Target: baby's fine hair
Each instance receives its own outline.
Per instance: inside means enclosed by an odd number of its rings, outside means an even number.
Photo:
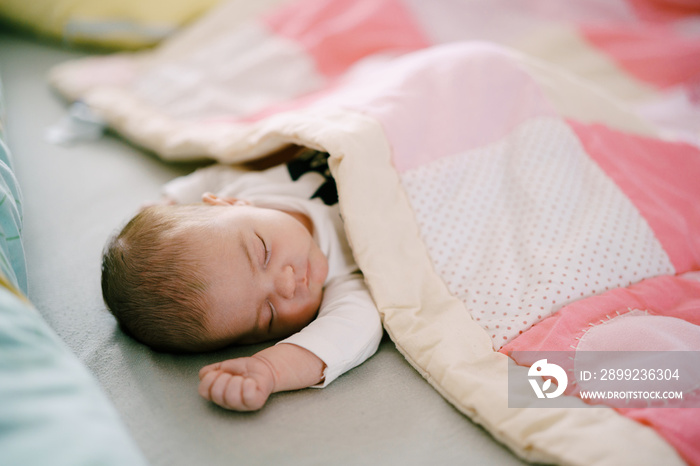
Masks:
[[[177,205],[173,206],[154,206],[143,209],[117,234],[109,240],[103,253],[101,283],[105,304],[127,334],[158,351],[177,352],[190,352],[208,349],[205,339],[207,324],[207,304],[206,293],[208,285],[201,275],[195,247],[187,240],[192,228],[198,228],[197,223],[190,220],[200,205]]]

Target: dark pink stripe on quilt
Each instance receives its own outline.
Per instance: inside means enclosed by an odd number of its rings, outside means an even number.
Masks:
[[[676,32],[673,28],[665,25],[647,24],[630,26],[617,24],[608,26],[588,25],[580,26],[580,33],[592,45],[607,55],[628,73],[639,80],[659,88],[665,88],[677,85],[696,87],[700,86],[700,41],[695,37],[685,37]]]
[[[595,326],[603,325],[620,314],[623,319],[631,308],[641,310],[652,316],[662,316],[668,319],[677,319],[692,325],[700,325],[700,275],[695,271],[684,277],[674,276],[663,276],[645,280],[625,288],[618,288],[599,295],[577,301],[561,309],[510,342],[500,350],[507,355],[514,351],[571,351],[576,348],[581,338]],[[692,408],[633,408],[617,410],[622,414],[654,429],[678,450],[680,455],[691,464],[700,464],[700,424],[698,416],[700,410]],[[534,361],[515,360],[519,365],[528,365]],[[662,335],[672,340],[677,335]],[[570,385],[567,394],[575,392]],[[665,332],[659,325],[658,332]]]
[[[586,151],[625,193],[647,221],[667,253],[677,273],[700,269],[700,150],[688,144],[667,142],[612,130],[602,125],[591,125],[568,121],[582,143]]]
[[[315,61],[317,69],[322,75],[330,77],[338,76],[361,58],[383,51],[400,51],[404,52],[423,48],[431,44],[422,30],[400,0],[331,0],[325,1],[305,0],[295,2],[277,9],[264,18],[264,23],[276,34],[298,43]]]

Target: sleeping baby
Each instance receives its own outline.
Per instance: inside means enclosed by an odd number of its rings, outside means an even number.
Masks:
[[[175,352],[204,352],[235,344],[246,344],[283,339],[250,357],[234,358],[201,368],[199,392],[203,397],[227,409],[246,411],[260,409],[272,393],[309,387],[323,387],[374,354],[383,335],[379,315],[351,253],[340,218],[334,184],[327,170],[327,154],[308,150],[290,163],[260,172],[247,172],[224,165],[213,165],[171,182],[164,187],[165,202],[142,209],[106,246],[102,263],[102,288],[105,304],[128,334],[156,350]]]

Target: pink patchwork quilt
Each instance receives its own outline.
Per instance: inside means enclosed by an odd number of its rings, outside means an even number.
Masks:
[[[406,359],[449,401],[519,455],[530,461],[576,464],[700,464],[700,377],[686,374],[682,404],[675,407],[591,405],[574,383],[562,394],[566,407],[509,406],[508,377],[526,377],[535,365],[528,351],[567,351],[575,363],[580,352],[700,352],[700,8],[693,0],[519,0],[303,0],[283,3],[259,18],[241,18],[235,3],[224,4],[190,28],[151,51],[91,58],[63,64],[52,70],[51,83],[70,100],[82,100],[125,137],[168,160],[208,158],[232,164],[261,157],[292,143],[329,152],[348,237],[382,316],[384,326]]]

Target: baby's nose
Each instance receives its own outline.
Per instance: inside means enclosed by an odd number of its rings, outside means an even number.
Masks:
[[[296,283],[294,275],[294,270],[290,265],[286,265],[280,272],[277,276],[275,286],[276,284],[277,293],[282,297],[286,299],[290,299],[294,297],[296,287]]]

